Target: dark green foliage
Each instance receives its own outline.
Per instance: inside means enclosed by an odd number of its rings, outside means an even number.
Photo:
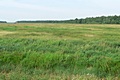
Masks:
[[[5,21],[0,21],[0,23],[8,23]]]
[[[109,16],[105,17],[107,16],[95,17],[86,18],[84,19],[80,19],[79,23],[83,24],[81,23],[85,24],[83,23],[90,24],[120,24],[120,16],[118,16],[114,15],[116,16]]]
[[[117,15],[113,16],[107,16],[95,17],[91,17],[83,19],[78,19],[77,17],[74,21],[73,19],[71,20],[47,20],[41,21],[43,20],[39,21],[18,21],[15,23],[71,23],[84,24],[120,24],[120,16],[115,16]]]

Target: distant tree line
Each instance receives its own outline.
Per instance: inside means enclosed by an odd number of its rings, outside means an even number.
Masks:
[[[77,23],[86,24],[120,24],[120,16],[115,16],[117,15],[113,16],[106,16],[96,17],[92,17],[83,19],[79,19],[78,18]]]
[[[115,15],[113,16],[108,16],[94,17],[88,17],[84,19],[77,19],[79,18],[68,20],[45,20],[31,21],[16,21],[16,23],[71,23],[84,24],[120,24],[120,16]],[[5,21],[0,21],[0,23],[8,23]]]
[[[45,20],[41,21],[43,20],[33,21],[18,21],[15,23],[75,23],[77,22],[73,19],[69,20]]]
[[[5,21],[0,21],[0,23],[8,23]]]
[[[83,19],[77,19],[79,18],[68,20],[60,20],[62,21],[58,20],[51,20],[37,21],[17,21],[17,23],[71,23],[84,24],[120,24],[120,16],[114,15],[116,16],[108,16],[94,17],[90,17]]]

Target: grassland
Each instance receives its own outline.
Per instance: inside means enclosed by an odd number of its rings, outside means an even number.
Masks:
[[[102,24],[100,25],[94,24],[44,24],[0,24],[0,80],[120,80],[120,25],[110,25]]]

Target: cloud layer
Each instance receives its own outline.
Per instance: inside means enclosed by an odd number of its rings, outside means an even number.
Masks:
[[[120,4],[120,0],[0,0],[0,20],[14,21],[19,20],[37,20],[60,19],[69,19],[78,17],[79,18],[93,16],[110,15],[119,15],[120,13],[119,6],[120,8],[119,2]]]

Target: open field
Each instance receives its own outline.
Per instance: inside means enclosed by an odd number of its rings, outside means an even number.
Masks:
[[[120,80],[120,25],[92,24],[0,24],[0,80],[101,80]]]

